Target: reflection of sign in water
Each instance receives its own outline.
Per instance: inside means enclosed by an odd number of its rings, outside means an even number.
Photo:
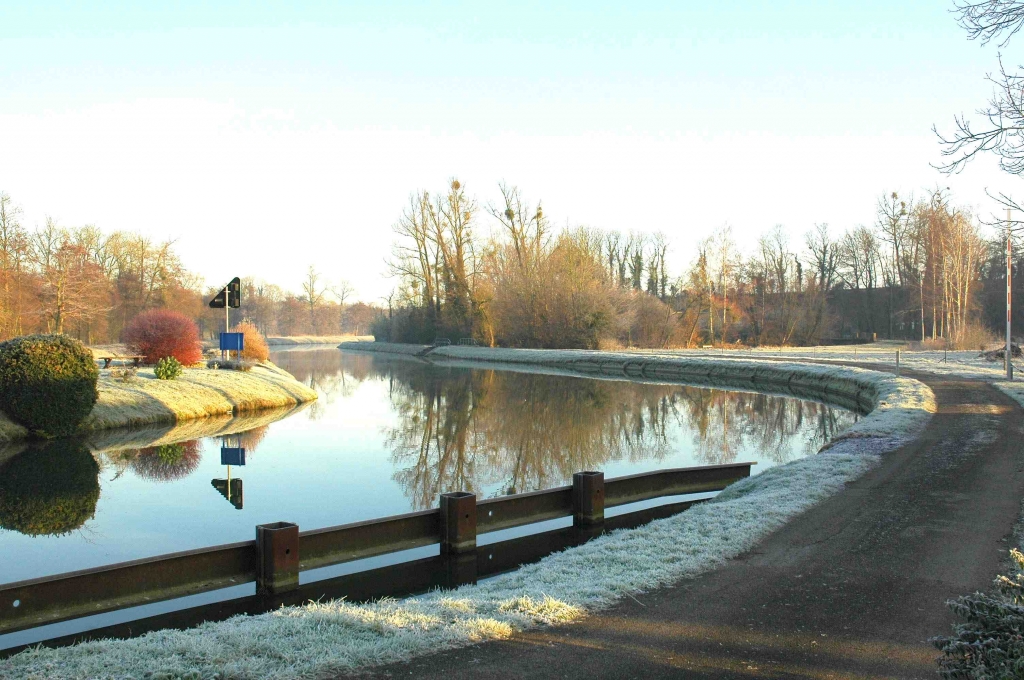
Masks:
[[[241,466],[245,466],[245,455],[246,451],[244,448],[228,447],[221,447],[221,464],[228,466],[232,465]]]
[[[235,479],[226,478],[228,479],[216,479],[212,480],[212,486],[216,489],[237,509],[243,509],[243,480],[239,478]]]
[[[234,446],[221,446],[221,464],[227,466],[227,474],[226,479],[212,479],[212,485],[237,509],[243,509],[243,484],[241,479],[231,479],[231,465],[245,466],[245,448]],[[225,443],[229,443],[229,439],[225,437]]]

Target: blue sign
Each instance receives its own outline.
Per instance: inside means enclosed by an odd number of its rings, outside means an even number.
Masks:
[[[221,447],[221,465],[228,465],[245,466],[245,449],[241,448]]]
[[[244,350],[244,337],[243,333],[220,333],[220,351],[236,351],[240,352]]]

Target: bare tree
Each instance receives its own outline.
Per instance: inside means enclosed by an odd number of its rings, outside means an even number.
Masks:
[[[828,225],[824,223],[815,225],[815,230],[805,236],[807,247],[811,255],[811,261],[815,268],[815,274],[818,286],[824,291],[829,291],[834,287],[840,259],[840,244],[831,238]]]
[[[709,263],[714,281],[722,302],[721,335],[723,342],[727,341],[726,336],[730,327],[729,306],[729,293],[730,283],[738,265],[738,255],[735,242],[732,237],[732,228],[728,225],[724,225],[714,233],[710,245],[710,259]]]
[[[933,130],[939,139],[946,162],[937,166],[940,170],[950,173],[959,171],[968,162],[980,153],[994,153],[999,157],[1001,169],[1017,176],[1024,173],[1024,77],[1019,70],[1015,72],[1007,71],[1000,56],[998,73],[986,76],[994,87],[994,92],[987,105],[977,111],[983,122],[980,127],[975,127],[965,115],[954,116],[955,128],[953,134],[943,135],[933,125]],[[955,6],[958,22],[967,32],[969,39],[978,40],[985,44],[1001,36],[1000,47],[1005,47],[1024,24],[1024,3],[1019,0],[983,0],[979,2],[966,2],[957,0]]]
[[[535,269],[549,244],[550,239],[549,228],[540,203],[533,209],[523,200],[518,188],[500,182],[499,187],[503,200],[503,206],[488,205],[487,211],[499,221],[510,240],[520,270],[530,270]]]
[[[654,260],[657,266],[659,290],[658,295],[663,302],[667,298],[668,290],[667,292],[669,276],[667,271],[666,258],[669,245],[668,240],[665,234],[660,231],[654,234],[653,241]]]
[[[2,287],[0,302],[0,339],[22,334],[22,299],[24,280],[28,264],[29,246],[28,234],[20,223],[21,209],[13,204],[9,195],[5,193],[0,193],[0,287]]]
[[[400,238],[393,244],[393,258],[387,263],[392,275],[407,279],[412,289],[419,292],[421,296],[420,305],[427,309],[432,320],[440,309],[438,251],[430,236],[431,225],[430,218],[431,207],[429,194],[425,192],[416,192],[410,198],[409,205],[392,229]]]
[[[345,333],[345,323],[347,310],[346,303],[351,296],[356,292],[349,280],[343,279],[331,288],[331,292],[337,301],[338,305],[338,327],[339,333]]]
[[[631,232],[628,238],[626,246],[626,266],[628,267],[630,284],[634,290],[642,290],[644,265],[644,251],[646,244],[646,239],[644,235],[639,233]]]
[[[620,258],[620,245],[622,238],[621,234],[617,231],[607,231],[604,236],[604,242],[605,254],[608,264],[609,279],[615,282],[617,271],[617,263]]]
[[[73,322],[88,321],[105,310],[104,299],[106,284],[101,267],[90,260],[88,250],[73,241],[71,235],[67,230],[60,228],[52,218],[47,217],[45,227],[35,233],[31,243],[33,260],[38,268],[42,281],[40,301],[46,317],[48,331],[64,334],[66,326]]]
[[[970,40],[981,40],[982,44],[986,44],[998,36],[1005,34],[1005,38],[998,46],[1005,47],[1009,41],[1024,25],[1024,3],[1019,0],[983,0],[979,2],[967,2],[956,0],[955,6],[958,22],[967,32]]]
[[[327,292],[327,288],[320,283],[320,275],[311,264],[308,269],[306,277],[302,284],[303,294],[303,299],[308,309],[310,327],[314,335],[319,334],[319,325],[317,315],[317,311],[321,305]]]

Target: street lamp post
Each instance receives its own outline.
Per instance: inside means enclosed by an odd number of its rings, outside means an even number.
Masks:
[[[1012,276],[1012,240],[1011,217],[1011,210],[1007,207],[1006,252],[1006,343],[1004,362],[1007,380],[1013,381],[1012,346],[1011,328],[1012,310],[1012,288],[1011,284]]]

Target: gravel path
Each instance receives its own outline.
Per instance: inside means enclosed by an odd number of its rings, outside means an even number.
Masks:
[[[534,631],[500,642],[492,642],[363,672],[362,677],[473,678],[743,678],[935,678],[937,652],[926,640],[949,631],[952,620],[944,601],[988,586],[1002,569],[1024,493],[1021,406],[987,383],[910,373],[933,389],[940,407],[920,439],[884,457],[883,463],[836,495],[798,517],[749,552],[711,573],[625,601],[573,625]]]

